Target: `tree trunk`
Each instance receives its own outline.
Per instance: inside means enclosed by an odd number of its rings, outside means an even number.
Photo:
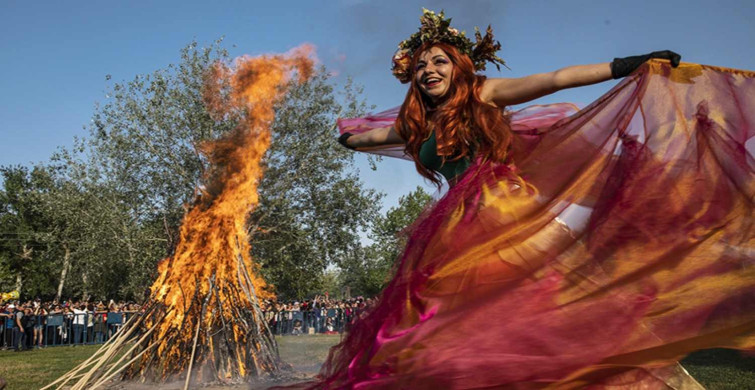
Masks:
[[[16,274],[15,291],[19,291],[20,293],[23,283],[23,281],[21,272],[20,272]]]
[[[88,273],[85,269],[82,273],[82,288],[83,290],[82,295],[82,299],[81,297],[82,302],[87,302],[89,297],[88,288]]]
[[[64,285],[66,280],[67,274],[70,267],[70,251],[67,245],[64,245],[65,252],[64,254],[63,265],[62,269],[59,283],[56,296],[54,301],[60,302]]]

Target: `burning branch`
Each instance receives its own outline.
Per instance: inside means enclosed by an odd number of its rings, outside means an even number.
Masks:
[[[231,115],[240,125],[225,137],[203,145],[201,149],[210,163],[200,195],[185,216],[174,255],[161,261],[158,267],[158,276],[151,288],[151,295],[141,316],[132,320],[91,358],[47,387],[62,387],[75,380],[72,389],[95,388],[105,385],[118,375],[125,380],[139,379],[159,382],[184,378],[186,388],[191,381],[231,383],[278,372],[281,364],[275,340],[264,319],[259,300],[272,297],[267,285],[258,275],[256,264],[251,260],[247,217],[258,202],[257,187],[262,175],[261,161],[270,144],[270,125],[274,117],[273,106],[282,96],[291,76],[296,73],[300,82],[311,76],[312,64],[309,47],[303,47],[290,54],[237,59],[233,67],[218,63],[209,73],[205,95],[206,105],[213,116],[219,119]]]

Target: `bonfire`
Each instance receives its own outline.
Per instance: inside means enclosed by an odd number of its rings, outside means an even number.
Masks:
[[[281,368],[276,342],[263,317],[259,300],[273,297],[250,255],[247,218],[258,202],[257,187],[263,173],[261,161],[271,142],[270,126],[274,118],[274,106],[282,97],[292,76],[302,83],[311,75],[313,65],[308,46],[293,50],[290,54],[239,58],[231,66],[219,62],[207,74],[204,99],[209,112],[218,120],[232,116],[240,122],[236,129],[221,139],[204,144],[200,148],[210,164],[196,200],[184,217],[180,238],[173,256],[160,261],[157,277],[151,288],[151,295],[142,314],[133,318],[90,358],[45,388],[93,389],[111,384],[115,380],[134,380],[158,382],[184,380],[186,389],[193,382],[239,383],[266,374],[274,374]]]

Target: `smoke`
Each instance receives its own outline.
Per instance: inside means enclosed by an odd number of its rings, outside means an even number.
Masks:
[[[358,78],[368,74],[372,75],[378,72],[389,74],[391,57],[397,48],[398,43],[417,31],[423,7],[437,12],[444,10],[447,17],[452,17],[452,26],[465,31],[471,38],[475,25],[483,29],[492,24],[495,32],[497,26],[503,22],[505,2],[487,1],[461,2],[448,0],[436,1],[430,4],[415,0],[403,1],[391,0],[386,2],[376,3],[345,1],[341,10],[334,18],[337,22],[334,26],[344,38],[344,47],[339,47],[337,51],[348,54],[350,59],[365,58],[360,61],[350,61],[337,65],[339,72]]]

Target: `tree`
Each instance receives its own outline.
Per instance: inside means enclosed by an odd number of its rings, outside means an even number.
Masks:
[[[186,205],[196,199],[209,166],[200,151],[204,142],[218,138],[237,126],[239,115],[211,116],[204,100],[207,73],[218,63],[231,62],[219,41],[202,49],[194,41],[181,51],[181,63],[110,86],[107,101],[95,107],[88,140],[77,140],[75,147],[55,154],[48,165],[39,168],[39,180],[29,171],[8,171],[0,218],[4,234],[0,255],[0,267],[14,276],[0,275],[0,283],[10,284],[44,274],[47,279],[25,284],[29,292],[70,297],[129,298],[141,299],[145,288],[151,284],[157,262],[172,254]],[[341,95],[330,82],[324,68],[306,83],[292,86],[286,98],[278,105],[274,124],[272,146],[265,158],[267,171],[260,187],[260,205],[251,218],[252,248],[267,278],[283,297],[304,297],[318,292],[331,278],[323,273],[329,264],[340,264],[359,247],[359,232],[365,230],[378,211],[381,194],[363,187],[352,165],[353,154],[336,144],[334,124],[337,117],[363,115],[366,106],[357,99],[360,91],[348,84]],[[23,260],[30,252],[34,261]]]
[[[57,247],[59,255],[64,260],[59,269],[60,276],[56,296],[79,297],[85,299],[92,295],[101,298],[141,298],[145,288],[152,280],[151,270],[155,259],[164,256],[165,250],[161,229],[151,225],[135,223],[129,208],[124,206],[127,201],[111,181],[86,175],[84,166],[69,161],[65,167],[56,172],[54,187],[43,200],[47,206],[51,221],[48,235],[51,248]],[[67,283],[67,275],[72,275],[75,283]]]
[[[419,218],[421,213],[432,201],[432,197],[422,187],[418,187],[413,191],[400,198],[398,206],[389,209],[384,216],[378,217],[372,227],[372,238],[374,243],[366,247],[352,252],[343,264],[342,283],[350,287],[355,295],[373,296],[378,294],[385,286],[394,263],[401,254],[407,240],[408,228]]]
[[[292,87],[286,99],[278,108],[273,130],[273,142],[265,160],[267,169],[260,187],[260,205],[252,216],[253,254],[261,261],[266,278],[276,285],[276,290],[285,298],[304,298],[322,291],[324,272],[328,264],[340,265],[349,254],[359,247],[359,231],[365,229],[377,214],[382,194],[364,188],[353,167],[353,153],[343,148],[335,142],[335,121],[338,116],[356,116],[364,113],[364,106],[355,99],[359,92],[347,85],[343,105],[339,103],[325,71],[321,71],[306,84]]]
[[[5,290],[11,289],[22,290],[25,286],[27,294],[37,294],[42,290],[49,288],[50,284],[46,277],[53,265],[46,261],[45,229],[49,222],[49,215],[45,214],[41,202],[42,197],[50,187],[49,173],[42,167],[35,167],[30,170],[21,166],[0,167],[3,187],[0,193],[0,269],[6,270],[0,277],[0,286]]]
[[[123,259],[127,256],[119,251],[121,241],[129,238],[129,232],[123,230],[130,218],[123,208],[117,207],[119,195],[107,186],[88,179],[82,173],[85,168],[70,160],[63,163],[55,159],[49,165],[37,165],[31,170],[21,167],[2,167],[4,189],[0,193],[0,256],[0,268],[5,270],[0,281],[2,287],[19,289],[24,296],[69,297],[86,297],[92,294],[102,297],[126,296],[142,292],[145,283],[133,290],[124,289],[132,273],[139,269]],[[68,283],[73,274],[75,283]]]
[[[377,211],[380,195],[364,188],[351,167],[352,155],[335,143],[335,120],[338,115],[361,115],[365,105],[357,101],[358,91],[348,86],[339,102],[325,70],[321,69],[308,83],[292,86],[283,102],[278,106],[274,124],[272,146],[265,159],[267,170],[260,188],[260,205],[254,213],[250,227],[254,255],[261,262],[266,276],[283,296],[301,297],[318,290],[325,266],[337,262],[352,247],[358,246],[358,232]],[[202,99],[205,76],[216,61],[228,62],[227,54],[216,41],[215,46],[199,50],[194,42],[183,50],[181,63],[148,76],[140,76],[128,84],[115,84],[112,101],[97,111],[93,119],[91,148],[103,168],[103,175],[115,181],[135,220],[145,227],[164,226],[168,254],[174,242],[177,228],[184,210],[181,206],[191,200],[206,168],[200,149],[203,142],[220,136],[238,125],[234,117],[214,118],[209,114]]]
[[[324,269],[358,244],[358,232],[378,209],[379,194],[363,188],[351,166],[352,155],[334,142],[335,131],[333,126],[338,115],[358,115],[364,113],[364,104],[357,101],[358,91],[348,85],[340,101],[322,68],[310,81],[301,85],[292,85],[285,99],[277,108],[271,148],[265,158],[266,173],[260,188],[260,205],[253,215],[250,229],[254,254],[259,260],[267,277],[281,295],[301,297],[318,289]],[[160,258],[170,255],[184,210],[182,206],[193,199],[208,167],[200,151],[204,142],[218,138],[237,126],[237,116],[213,117],[208,111],[203,98],[206,76],[216,62],[229,63],[227,52],[218,43],[200,50],[194,42],[181,51],[182,63],[146,76],[138,76],[130,83],[113,85],[111,100],[94,114],[89,147],[92,157],[90,165],[101,166],[99,176],[109,180],[108,186],[120,195],[120,205],[127,208],[133,222],[128,231],[149,240],[164,240],[166,252],[147,263],[142,256],[155,250],[143,250],[145,241],[137,241],[136,250],[126,250],[136,263],[154,265]]]
[[[114,84],[108,95],[109,101],[103,106],[98,105],[92,119],[88,149],[92,152],[89,165],[98,167],[100,177],[112,182],[114,189],[123,195],[124,204],[137,223],[159,226],[164,232],[166,254],[172,250],[184,211],[183,205],[191,201],[201,180],[206,163],[200,152],[202,142],[219,138],[238,124],[232,119],[215,121],[204,106],[203,91],[208,70],[217,61],[228,61],[228,53],[220,46],[221,40],[212,45],[200,49],[195,41],[181,50],[181,62],[156,71],[148,75],[137,75],[131,82]]]

